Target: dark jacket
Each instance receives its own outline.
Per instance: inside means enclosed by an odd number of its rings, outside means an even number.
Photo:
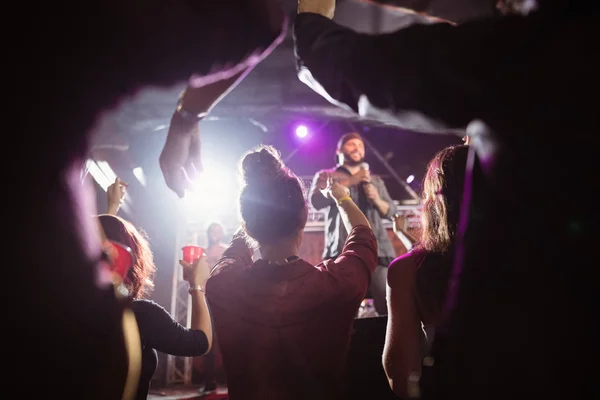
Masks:
[[[388,212],[383,216],[380,215],[377,209],[370,204],[365,197],[362,188],[358,186],[349,186],[350,196],[363,212],[367,218],[375,235],[378,246],[378,257],[391,260],[384,262],[386,267],[395,256],[395,252],[386,230],[383,224],[383,218],[391,219],[396,212],[397,208],[390,196],[383,180],[378,176],[372,176],[371,182],[375,187],[380,197],[389,204]],[[316,187],[316,182],[317,174],[314,178],[308,196],[311,206],[317,210],[321,210],[325,209],[326,214],[324,234],[325,234],[323,259],[335,258],[341,253],[348,234],[345,228],[338,209],[333,200],[324,196]],[[349,171],[341,165],[335,169],[335,172],[343,174],[351,175]]]

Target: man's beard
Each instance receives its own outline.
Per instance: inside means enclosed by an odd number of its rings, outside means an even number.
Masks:
[[[357,161],[355,161],[352,157],[350,153],[343,153],[344,159],[344,164],[348,165],[349,166],[357,166],[363,163],[364,161],[364,156],[362,157]]]

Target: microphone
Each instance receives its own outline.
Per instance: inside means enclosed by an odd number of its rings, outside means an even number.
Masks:
[[[364,162],[363,161],[360,165],[360,168],[363,170],[369,171],[370,168],[368,163]],[[360,186],[363,188],[369,183],[364,181],[360,183]]]
[[[366,193],[367,193],[366,189],[369,182],[363,181],[361,183],[360,181],[361,194],[359,197],[359,208],[360,208],[364,211],[365,211],[373,206],[372,205],[370,201],[366,198]],[[362,170],[369,171],[369,164],[365,162],[360,163],[360,169]]]
[[[369,171],[370,168],[368,163],[364,162],[363,161],[360,165],[360,168],[363,170]],[[369,182],[361,182],[362,187],[363,186]]]

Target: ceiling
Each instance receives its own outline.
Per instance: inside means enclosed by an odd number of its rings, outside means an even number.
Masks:
[[[265,60],[229,95],[213,109],[212,119],[252,118],[259,119],[287,118],[291,115],[308,115],[316,117],[357,120],[355,115],[330,104],[299,81],[296,76],[293,49],[292,26],[298,0],[282,0],[283,7],[290,16],[290,27],[285,41]],[[489,0],[376,0],[388,6],[381,7],[372,2],[357,0],[338,0],[335,19],[339,23],[364,33],[377,33],[388,32],[418,22],[427,22],[424,17],[390,5],[401,5],[431,12],[436,15],[454,20],[462,20],[478,15],[488,15]],[[133,97],[125,100],[118,109],[106,115],[101,123],[100,138],[106,143],[114,140],[114,136],[127,136],[152,133],[163,130],[168,122],[178,97],[184,87],[184,83],[168,89],[146,88],[141,90]]]
[[[201,124],[203,143],[203,156],[233,165],[244,151],[259,143],[269,143],[278,147],[296,173],[309,177],[319,169],[332,166],[335,143],[341,134],[351,129],[361,131],[373,146],[368,151],[373,170],[385,177],[393,197],[401,200],[411,198],[393,176],[404,178],[411,173],[415,175],[415,190],[429,160],[438,149],[461,141],[459,137],[408,132],[371,121],[360,120],[357,116],[330,104],[298,80],[294,63],[292,30],[290,26],[286,40],[213,110],[210,117]],[[93,142],[92,158],[108,161],[114,171],[126,181],[137,182],[131,171],[136,167],[143,167],[147,180],[146,186],[131,183],[130,195],[138,208],[144,202],[151,211],[155,207],[166,209],[160,198],[176,198],[166,189],[158,165],[158,158],[164,142],[169,120],[179,94],[184,86],[178,86],[167,89],[145,88],[122,102],[118,108],[105,114],[100,121]],[[410,7],[456,21],[490,13],[488,0],[380,0],[388,6],[380,7],[368,2],[356,0],[338,0],[335,21],[361,32],[372,33],[388,32],[416,22],[426,22],[423,16],[401,10],[390,5]],[[289,137],[290,125],[298,121],[307,122],[316,132],[312,144],[299,144]],[[293,21],[297,5],[297,0],[284,0],[283,5]]]

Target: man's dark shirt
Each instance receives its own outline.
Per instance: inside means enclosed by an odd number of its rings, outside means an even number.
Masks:
[[[383,223],[382,218],[390,219],[396,213],[397,209],[386,188],[384,181],[378,176],[372,176],[371,182],[375,187],[381,199],[389,204],[389,208],[385,216],[381,216],[376,208],[367,200],[362,187],[358,185],[349,187],[350,196],[363,212],[367,218],[375,235],[378,245],[378,258],[387,260],[382,262],[386,265],[395,257],[395,252]],[[347,233],[337,207],[332,199],[325,197],[316,187],[317,174],[314,178],[309,193],[309,200],[314,209],[321,210],[326,208],[325,233],[325,242],[323,255],[323,259],[328,259],[337,257],[341,252],[347,237]],[[336,173],[343,174],[351,176],[351,174],[344,166],[340,166],[335,169]]]

